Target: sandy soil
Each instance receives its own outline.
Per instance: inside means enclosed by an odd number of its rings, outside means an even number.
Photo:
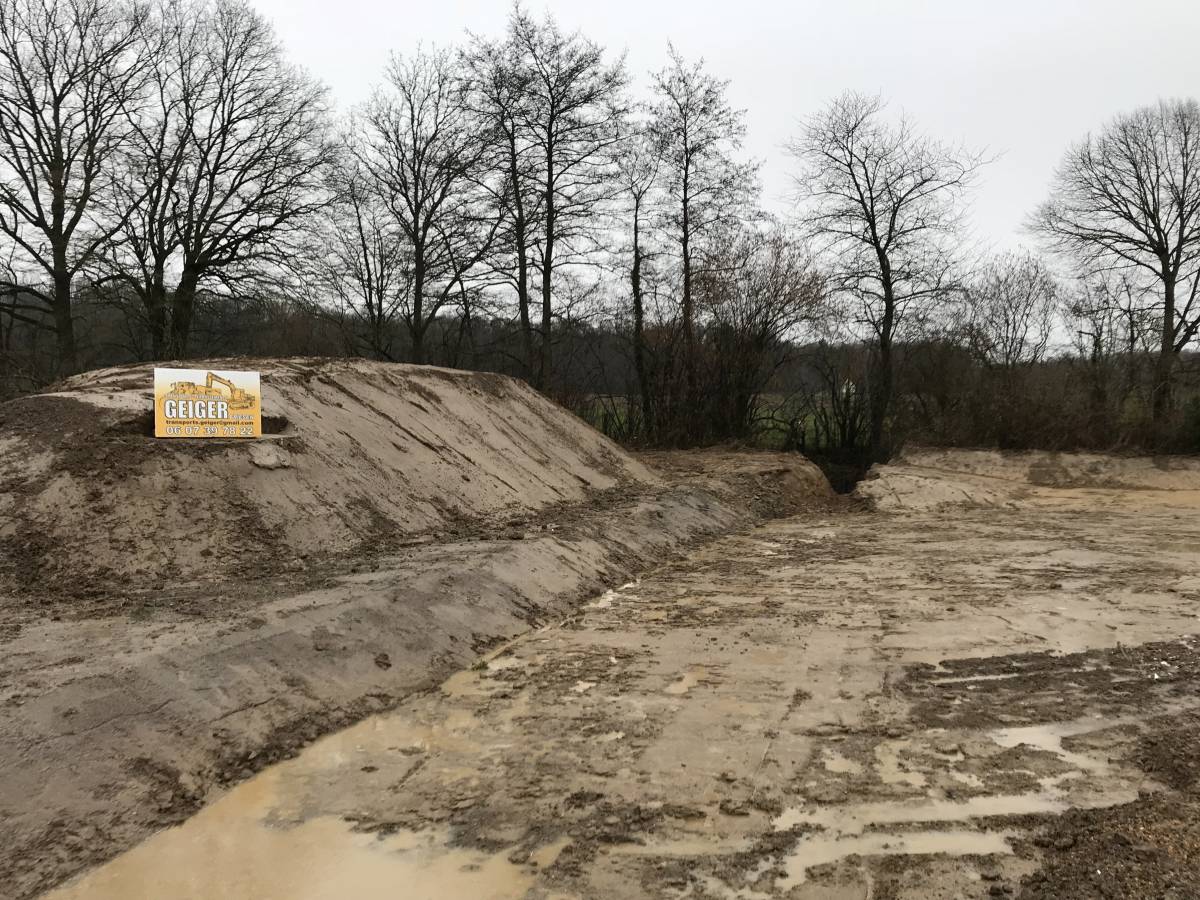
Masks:
[[[452,540],[483,527],[492,531],[553,505],[577,503],[599,491],[653,487],[655,475],[598,433],[518,380],[493,375],[356,360],[235,360],[189,362],[197,368],[261,370],[265,436],[260,440],[154,440],[151,365],[126,366],[79,375],[46,392],[0,405],[0,591],[23,594],[39,610],[54,602],[64,616],[89,615],[142,603],[146,598],[236,577],[249,582],[283,573],[320,572],[346,558],[388,550],[412,540]]]
[[[942,454],[936,466],[909,461],[878,471],[863,493],[887,511],[850,507],[809,512],[730,533],[591,601],[566,619],[514,638],[433,689],[328,737],[224,794],[193,817],[48,895],[52,898],[396,898],[742,897],[850,898],[1194,898],[1200,896],[1200,651],[1200,495],[1189,475],[1131,487],[1029,477],[1038,459],[996,456],[983,474],[976,458]],[[938,502],[879,502],[930,489]],[[971,496],[982,483],[1000,499]],[[1159,466],[1121,462],[1147,475]],[[1068,471],[1091,463],[1059,458]]]

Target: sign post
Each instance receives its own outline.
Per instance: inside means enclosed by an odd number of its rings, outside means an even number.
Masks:
[[[194,369],[154,368],[154,383],[155,438],[257,438],[262,435],[260,372]]]

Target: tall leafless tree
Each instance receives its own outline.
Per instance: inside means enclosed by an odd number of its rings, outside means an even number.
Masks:
[[[530,74],[513,42],[472,36],[468,45],[460,53],[469,87],[468,100],[487,144],[484,166],[499,175],[492,186],[496,199],[497,218],[500,226],[487,259],[492,278],[498,283],[512,288],[515,294],[522,352],[521,366],[531,380],[538,367],[531,310],[531,281],[533,276],[535,239],[539,229],[540,209],[534,160],[536,149],[529,140],[524,124]]]
[[[520,78],[524,89],[523,127],[534,154],[540,224],[535,259],[541,278],[540,352],[535,384],[548,388],[553,368],[553,332],[555,271],[585,260],[599,245],[596,221],[599,205],[612,194],[611,174],[626,112],[624,93],[627,81],[623,59],[607,64],[602,47],[578,33],[563,33],[551,15],[539,22],[516,6],[510,18],[509,39],[525,71]]]
[[[849,92],[835,99],[825,110],[805,122],[802,133],[788,147],[803,169],[795,179],[812,233],[834,260],[837,291],[852,301],[852,317],[866,329],[874,349],[870,394],[869,447],[874,455],[885,451],[887,421],[892,411],[895,375],[894,347],[901,325],[946,297],[954,285],[954,240],[958,235],[963,212],[963,196],[984,159],[979,154],[922,136],[908,120],[887,121],[881,98]]]
[[[315,234],[308,268],[311,276],[305,280],[317,309],[332,306],[347,332],[347,342],[353,354],[363,353],[384,360],[398,360],[394,328],[412,294],[412,251],[404,233],[381,196],[375,180],[352,154],[345,154],[345,159],[331,171],[330,188],[335,197]]]
[[[148,65],[145,99],[133,121],[133,135],[123,154],[114,161],[111,186],[99,199],[111,221],[121,223],[95,260],[93,279],[97,285],[116,285],[120,291],[129,291],[140,303],[150,340],[152,358],[162,359],[168,346],[170,276],[180,242],[175,211],[188,157],[189,139],[195,123],[189,118],[199,111],[194,96],[208,21],[204,5],[186,0],[166,0],[154,7],[137,47]]]
[[[107,219],[97,215],[97,198],[109,188],[114,160],[131,138],[130,117],[138,105],[145,68],[136,51],[146,15],[145,6],[113,0],[6,0],[0,6],[0,232],[20,248],[30,281],[0,286],[21,293],[20,309],[49,308],[57,335],[59,371],[74,372],[78,365],[72,301],[73,279],[136,208],[142,197],[134,196],[125,210]]]
[[[463,290],[463,283],[487,253],[500,222],[480,184],[487,145],[467,103],[467,84],[459,74],[457,55],[439,50],[394,58],[389,65],[387,90],[378,91],[362,112],[362,139],[354,144],[354,153],[371,176],[407,243],[411,268],[402,302],[402,315],[409,332],[413,362],[425,361],[424,338],[431,322]]]
[[[647,357],[646,329],[645,276],[648,257],[647,222],[654,212],[654,198],[659,176],[659,161],[651,138],[643,128],[637,127],[626,137],[618,163],[617,176],[621,200],[620,215],[627,217],[630,239],[629,279],[633,324],[633,358],[641,406],[641,430],[649,439],[655,435],[652,393]]]
[[[139,192],[151,198],[140,214],[127,218],[107,259],[117,271],[108,277],[139,284],[138,293],[148,300],[152,326],[167,331],[157,342],[165,354],[186,356],[198,289],[203,285],[233,287],[262,279],[269,270],[290,267],[311,217],[329,201],[325,178],[333,156],[325,89],[287,61],[268,22],[242,0],[216,0],[209,4],[167,8],[155,75],[156,101],[147,108],[120,182],[126,195]],[[157,311],[168,305],[157,298],[169,294],[169,317]]]
[[[665,217],[666,228],[679,248],[680,268],[681,314],[684,339],[685,398],[688,405],[696,404],[697,366],[694,284],[697,260],[705,238],[736,222],[746,214],[756,187],[757,165],[736,159],[745,131],[744,112],[730,106],[726,95],[728,84],[706,72],[702,61],[689,65],[672,46],[669,65],[653,77],[653,103],[650,128],[656,143],[663,186],[670,202]]]
[[[1135,268],[1147,271],[1160,285],[1159,345],[1152,402],[1154,422],[1161,427],[1172,404],[1172,382],[1176,359],[1200,329],[1200,104],[1189,99],[1164,101],[1117,117],[1096,135],[1089,135],[1069,150],[1058,169],[1050,199],[1040,208],[1032,224],[1056,247],[1099,268]]]

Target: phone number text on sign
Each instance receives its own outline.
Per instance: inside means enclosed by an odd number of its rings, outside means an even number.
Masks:
[[[236,426],[190,425],[168,424],[165,428],[166,436],[173,437],[255,437],[253,426],[247,425]]]

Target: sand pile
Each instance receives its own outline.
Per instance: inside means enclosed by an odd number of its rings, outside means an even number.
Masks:
[[[1200,491],[1200,459],[1185,457],[1127,457],[1099,454],[1030,451],[1012,452],[926,448],[910,448],[886,465],[875,467],[854,493],[881,508],[927,509],[960,505],[1013,506],[1033,489],[1168,491]]]
[[[264,429],[262,440],[156,440],[152,435],[152,366],[142,365],[100,370],[71,378],[52,391],[0,404],[0,576],[10,588],[84,594],[244,576],[312,565],[323,557],[379,551],[407,540],[503,527],[506,520],[620,485],[652,483],[656,477],[610,441],[521,382],[501,376],[353,360],[238,360],[189,362],[195,368],[256,369],[262,372]]]
[[[1041,451],[1004,452],[998,451],[915,448],[905,452],[899,460],[903,465],[977,475],[1045,487],[1169,490],[1200,490],[1200,459],[1176,456],[1122,456],[1086,453],[1061,453]]]

